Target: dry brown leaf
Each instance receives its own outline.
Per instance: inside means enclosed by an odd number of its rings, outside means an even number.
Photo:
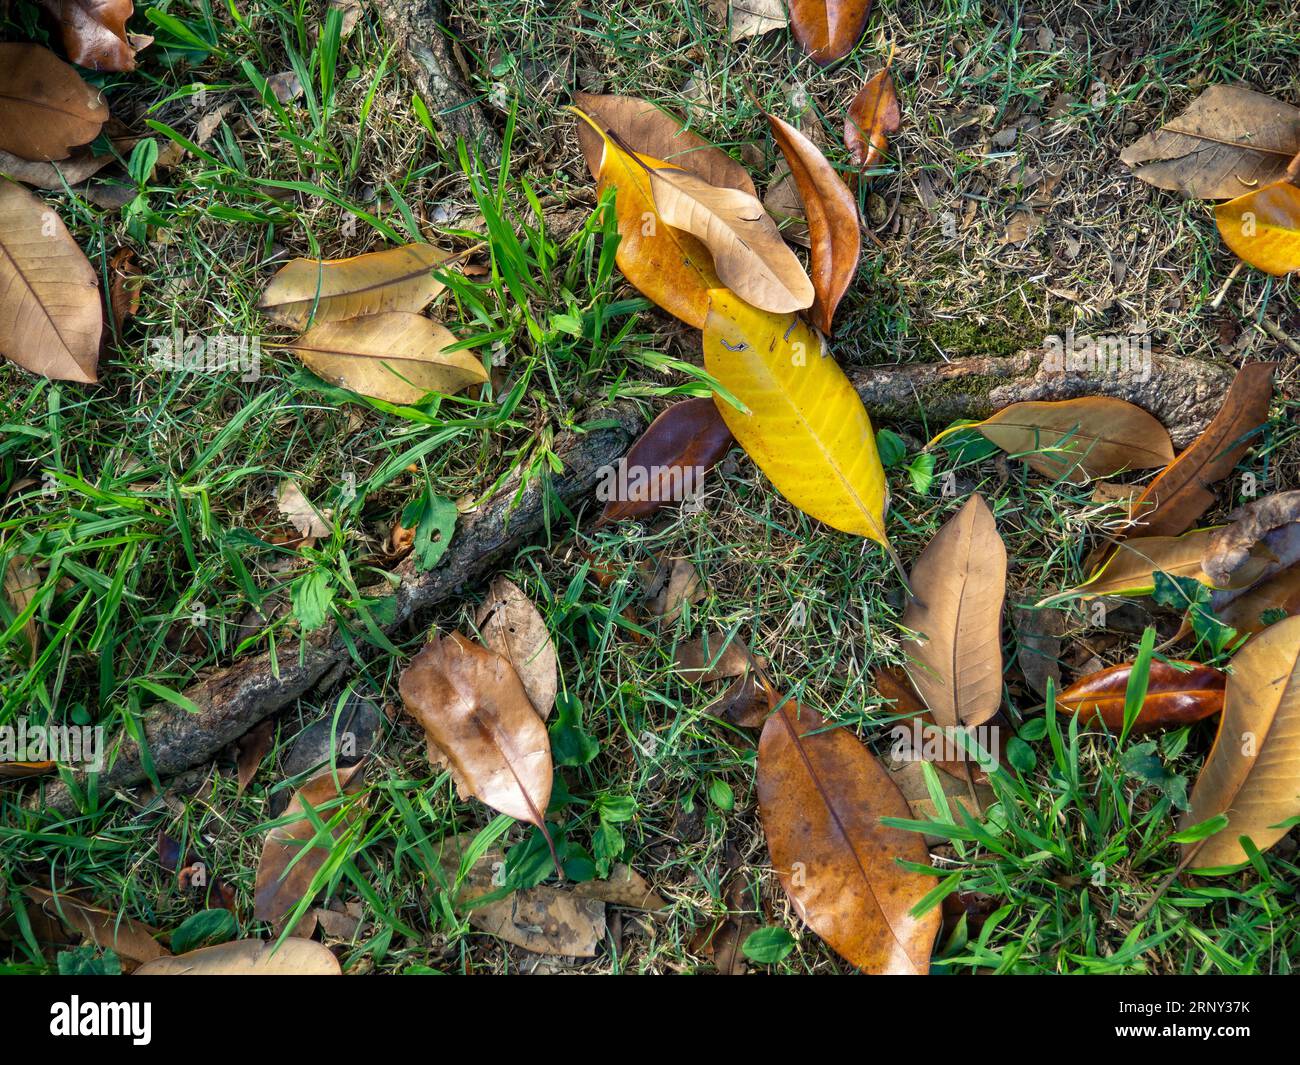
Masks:
[[[655,893],[646,879],[630,867],[622,863],[614,865],[607,879],[587,881],[575,885],[572,892],[579,897],[599,900],[607,904],[655,912],[665,909],[670,905]]]
[[[235,941],[199,949],[179,956],[162,958],[142,966],[134,972],[136,976],[341,976],[340,964],[328,948],[321,944],[300,938],[290,937],[277,945],[273,942],[253,939]]]
[[[903,644],[909,655],[907,672],[939,726],[979,725],[998,713],[1002,692],[1001,623],[1006,581],[1007,553],[988,506],[980,494],[973,494],[960,511],[941,528],[912,567],[910,582],[913,594],[903,614],[902,625],[921,636]]]
[[[30,559],[20,555],[14,555],[8,562],[3,577],[3,591],[17,615],[21,614],[33,600],[42,583],[39,572],[30,565]],[[29,646],[29,661],[34,662],[38,653],[38,628],[35,615],[24,624],[23,632]]]
[[[111,949],[121,957],[134,962],[147,962],[170,954],[156,939],[157,931],[142,923],[88,903],[70,894],[63,893],[57,894],[40,887],[28,886],[23,891],[49,917],[58,919],[101,949]]]
[[[1300,520],[1300,491],[1293,490],[1262,497],[1242,507],[1232,515],[1233,523],[1214,530],[1207,543],[1201,568],[1214,584],[1221,586],[1226,585],[1235,571],[1249,560],[1256,546],[1275,530]]]
[[[67,159],[73,148],[94,141],[109,116],[108,107],[99,90],[88,85],[73,68],[59,59],[47,49],[33,44],[0,43],[0,148],[24,160],[44,162]]]
[[[0,173],[29,185],[44,189],[62,189],[66,186],[74,188],[116,160],[111,154],[92,155],[83,150],[76,152],[67,159],[54,162],[35,162],[22,159],[8,152],[0,151]]]
[[[851,52],[862,35],[871,6],[871,0],[788,0],[791,26],[796,37],[817,64],[824,65],[842,58]]]
[[[50,378],[87,383],[96,382],[103,314],[95,272],[58,215],[41,200],[17,184],[0,179],[0,353],[28,371]]]
[[[268,718],[261,722],[242,737],[237,743],[237,794],[242,794],[252,780],[272,745],[274,734],[274,721]]]
[[[1271,611],[1280,611],[1287,616],[1300,615],[1300,564],[1293,564],[1247,590],[1234,594],[1215,593],[1214,612],[1221,622],[1234,628],[1240,635],[1249,636],[1266,628],[1265,615]]]
[[[554,646],[544,620],[532,602],[514,583],[504,576],[499,576],[493,582],[475,620],[484,645],[510,662],[524,687],[533,706],[543,721],[549,717],[558,691],[558,660]]]
[[[109,261],[110,282],[109,295],[109,305],[116,331],[120,333],[125,321],[138,313],[141,300],[141,289],[144,279],[143,272],[132,249],[123,247],[113,253]]]
[[[447,351],[458,339],[442,325],[411,311],[391,311],[338,321],[321,321],[292,343],[281,345],[294,353],[316,376],[360,394],[396,404],[416,404],[430,393],[453,394],[488,380],[488,374],[471,350]]]
[[[890,70],[886,67],[866,83],[851,103],[846,116],[844,135],[845,144],[855,165],[860,169],[867,169],[878,165],[885,159],[890,139],[901,128],[901,108]]]
[[[903,761],[890,770],[890,779],[906,800],[914,820],[943,822],[948,820],[932,799],[925,777],[922,761]],[[960,810],[973,818],[980,819],[982,810],[996,802],[996,795],[987,783],[979,782],[974,785],[978,808],[964,779],[951,774],[939,775],[940,784],[948,803],[951,822],[960,825],[964,824]],[[922,837],[926,845],[932,847],[950,842],[948,837],[925,832]]]
[[[786,240],[803,247],[811,248],[811,241],[808,224],[795,180],[788,167],[783,162],[774,172],[763,200],[764,207],[778,224]]]
[[[41,0],[60,23],[64,46],[71,60],[78,65],[97,71],[130,72],[136,68],[136,52],[152,44],[153,37],[128,33],[126,23],[133,13],[133,0]]]
[[[338,260],[295,259],[279,270],[266,289],[259,306],[271,320],[300,331],[306,329],[310,321],[318,324],[391,311],[418,312],[446,286],[432,275],[434,270],[447,260],[449,254],[425,243],[416,243]]]
[[[288,520],[298,532],[300,537],[309,541],[313,541],[331,536],[331,525],[324,515],[309,501],[295,480],[287,479],[280,483],[277,493],[277,507],[280,514]]]
[[[789,23],[785,0],[709,0],[710,7],[720,20],[726,20],[729,26],[729,40],[733,42],[786,27]]]
[[[674,558],[660,556],[655,560],[642,563],[638,567],[650,614],[665,624],[670,624],[678,618],[685,607],[700,601],[707,595],[708,589],[689,560],[680,557]]]

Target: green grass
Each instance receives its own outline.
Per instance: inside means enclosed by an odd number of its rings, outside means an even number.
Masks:
[[[805,122],[837,162],[841,108],[893,43],[906,120],[893,162],[858,193],[883,199],[890,221],[867,248],[833,348],[844,364],[928,360],[1027,347],[1058,328],[1120,333],[1143,317],[1171,352],[1233,361],[1272,353],[1248,323],[1268,317],[1295,331],[1294,285],[1244,270],[1219,309],[1209,305],[1232,269],[1205,208],[1131,183],[1114,158],[1121,146],[1182,107],[1203,81],[1236,78],[1293,100],[1297,43],[1289,4],[1193,5],[1153,17],[1115,6],[1074,37],[975,3],[883,4],[861,49],[841,67],[822,73],[781,33],[730,45],[701,3],[454,3],[465,61],[484,97],[498,89],[509,164],[494,173],[438,134],[436,100],[418,100],[383,25],[369,12],[346,41],[316,6],[256,2],[238,9],[168,1],[149,11],[156,42],[134,75],[98,75],[115,110],[162,147],[191,140],[195,121],[214,106],[235,105],[211,141],[175,166],[132,182],[129,207],[107,211],[67,191],[47,194],[106,281],[110,252],[132,246],[146,274],[140,313],[106,355],[97,389],[42,381],[0,368],[0,569],[19,556],[38,567],[37,595],[21,614],[0,601],[0,724],[20,716],[131,729],[204,672],[256,651],[295,654],[294,590],[314,582],[342,618],[382,572],[386,527],[426,491],[472,504],[517,469],[545,477],[555,438],[606,398],[632,398],[654,413],[673,397],[705,394],[696,335],[649,308],[612,267],[609,217],[594,200],[562,105],[572,88],[643,94],[689,114],[700,131],[747,161],[762,187],[775,160],[754,101]],[[704,512],[579,533],[558,505],[548,534],[502,565],[542,610],[560,652],[562,683],[601,750],[586,766],[562,768],[552,820],[557,843],[573,863],[628,861],[672,904],[666,921],[624,919],[622,935],[583,969],[662,973],[709,968],[690,944],[740,896],[759,925],[787,927],[797,944],[772,970],[817,973],[848,968],[796,920],[769,866],[755,804],[753,736],[705,713],[713,694],[682,683],[672,668],[674,645],[708,628],[735,633],[768,658],[786,690],[885,751],[891,714],[868,684],[871,669],[901,660],[901,588],[878,548],[820,527],[784,503],[739,451],[708,479]],[[1175,866],[1173,802],[1135,770],[1134,744],[1040,717],[1010,665],[1006,703],[1035,763],[996,777],[997,802],[981,823],[937,826],[936,890],[996,896],[992,913],[944,931],[935,963],[952,972],[1291,972],[1297,952],[1296,849],[1288,839],[1242,874],[1172,887],[1142,923],[1131,917]],[[0,788],[0,896],[15,906],[24,883],[54,884],[171,932],[196,909],[156,862],[157,831],[191,842],[249,914],[258,855],[276,803],[294,788],[281,766],[299,730],[338,706],[337,682],[280,715],[274,748],[246,793],[237,793],[228,756],[175,791],[102,797],[96,812],[66,819],[24,808],[20,787]],[[362,794],[367,816],[334,846],[319,886],[364,904],[369,930],[341,955],[357,971],[510,971],[536,960],[468,929],[437,855],[449,835],[504,833],[511,884],[529,885],[547,872],[537,837],[458,797],[448,775],[431,771],[415,729],[399,712],[384,729]],[[491,363],[498,386],[412,411],[356,399],[309,378],[255,308],[263,285],[286,256],[345,256],[414,238],[465,251],[483,271],[452,273],[431,312]],[[1011,559],[1008,608],[1078,582],[1101,511],[1086,491],[1030,478],[1021,464],[939,450],[935,484],[920,493],[902,464],[890,470],[892,538],[910,561],[971,490],[990,498]],[[638,601],[635,565],[665,551],[690,557],[709,594],[651,639],[623,614]],[[148,364],[149,340],[175,333],[261,337],[261,375],[166,373]],[[354,663],[350,685],[398,708],[396,676],[430,631],[469,625],[480,588],[393,637],[398,648]],[[287,548],[273,493],[286,476],[335,517],[336,533],[311,548]],[[999,243],[1007,216],[1030,194],[1019,166],[1062,171],[1042,229],[1022,247]],[[1247,461],[1274,488],[1297,483],[1295,405],[1279,404],[1268,441]],[[1206,724],[1161,737],[1156,754],[1167,773],[1193,780],[1213,733]],[[52,958],[8,919],[0,964],[10,971],[50,971]],[[1131,658],[1138,634],[1083,632],[1105,663]],[[264,88],[266,77],[296,70],[304,96],[284,107]],[[1027,118],[1013,161],[988,138]],[[898,430],[912,458],[930,430],[917,415]],[[22,39],[40,22],[22,5],[4,31]],[[1253,344],[1223,348],[1219,326],[1230,318]],[[619,574],[602,590],[583,552]],[[555,205],[580,209],[577,226],[553,226]],[[915,184],[924,175],[937,199],[927,207]],[[941,233],[945,211],[959,222],[955,239]],[[353,622],[359,647],[375,635]],[[1007,624],[1006,661],[1019,650]]]

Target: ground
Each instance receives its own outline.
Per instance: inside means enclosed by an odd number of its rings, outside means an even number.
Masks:
[[[272,609],[289,579],[314,566],[344,598],[383,565],[385,535],[403,507],[425,489],[472,503],[515,467],[540,468],[551,438],[602,397],[632,397],[653,413],[681,394],[701,394],[698,335],[645,305],[620,277],[599,271],[596,232],[528,242],[524,253],[535,284],[524,305],[480,275],[442,297],[432,313],[494,357],[501,385],[525,384],[517,407],[450,400],[417,422],[313,386],[255,304],[284,256],[343,256],[417,238],[454,248],[500,239],[436,119],[440,101],[415,98],[393,37],[369,4],[332,65],[316,45],[324,4],[248,3],[239,13],[169,0],[137,73],[101,76],[116,116],[166,143],[224,104],[234,106],[206,148],[155,174],[133,219],[61,191],[47,194],[101,273],[115,248],[132,247],[144,272],[141,308],[103,363],[98,387],[58,385],[0,366],[0,564],[18,555],[41,561],[36,662],[14,626],[4,633],[1,719],[25,714],[118,728],[210,669],[271,645],[292,654],[291,618]],[[891,49],[905,119],[889,165],[858,190],[873,231],[832,349],[846,366],[1015,352],[1054,333],[1149,334],[1156,351],[1229,363],[1279,358],[1284,389],[1297,359],[1263,324],[1300,338],[1295,282],[1241,269],[1218,240],[1209,206],[1137,183],[1118,159],[1120,148],[1179,111],[1207,82],[1236,81],[1300,104],[1300,11],[1294,3],[1028,5],[881,2],[856,54],[827,72],[812,65],[786,31],[728,43],[717,10],[696,1],[461,0],[451,5],[458,58],[500,131],[514,114],[509,167],[500,174],[508,230],[539,225],[524,191],[566,219],[596,204],[565,105],[574,89],[635,94],[666,104],[747,164],[762,189],[777,156],[755,102],[800,125],[840,163],[843,107]],[[602,750],[585,768],[561,771],[574,800],[559,816],[562,838],[589,849],[610,799],[631,799],[624,856],[672,905],[663,921],[628,914],[599,956],[572,967],[601,973],[709,970],[696,938],[735,907],[798,938],[780,972],[846,971],[849,967],[798,922],[769,866],[754,796],[754,738],[703,713],[711,694],[683,685],[670,668],[674,643],[708,625],[739,631],[791,691],[884,751],[890,714],[868,682],[872,669],[899,661],[901,589],[877,546],[821,528],[786,504],[738,450],[708,482],[703,511],[577,534],[563,521],[503,567],[541,607],[559,648],[562,677]],[[1295,842],[1286,839],[1247,874],[1173,888],[1141,924],[1132,915],[1174,866],[1170,799],[1125,770],[1114,738],[1090,733],[1058,739],[1032,727],[1036,766],[998,797],[984,842],[957,840],[938,852],[938,873],[997,900],[994,917],[944,932],[935,967],[954,972],[1292,972],[1300,929]],[[227,753],[186,787],[107,798],[100,813],[70,818],[26,810],[17,786],[0,790],[0,883],[12,903],[23,883],[53,884],[169,931],[196,908],[157,865],[157,832],[195,841],[248,915],[264,828],[289,788],[282,763],[300,729],[337,705],[342,686],[314,691],[276,721],[275,747],[241,795]],[[492,815],[430,769],[418,731],[401,715],[395,677],[429,632],[468,624],[484,591],[476,587],[399,636],[400,655],[376,656],[352,680],[393,713],[367,778],[368,827],[345,844],[355,868],[336,889],[347,900],[367,883],[366,934],[340,951],[346,966],[359,971],[509,971],[540,963],[451,919],[423,845],[488,825]],[[891,470],[891,536],[910,561],[969,490],[990,499],[1011,558],[1008,609],[1078,581],[1102,507],[1004,460],[939,453],[939,470],[956,472],[956,500]],[[620,619],[632,585],[601,586],[581,570],[585,551],[624,572],[662,550],[690,557],[709,594],[668,630],[640,640]],[[261,337],[261,376],[162,372],[148,363],[149,340],[175,333]],[[335,516],[337,533],[312,547],[287,547],[273,493],[287,476]],[[1296,486],[1295,406],[1279,399],[1271,434],[1243,466],[1278,487]],[[1158,751],[1171,773],[1193,778],[1214,734],[1203,725],[1164,737]],[[1130,658],[1136,634],[1092,631],[1065,669]],[[301,66],[306,94],[280,110],[263,104],[261,78]],[[0,948],[6,969],[33,972],[53,964],[18,936]],[[15,4],[2,26],[9,40],[46,32],[33,6]],[[1010,667],[1008,703],[1017,726],[1037,707]],[[564,311],[608,326],[575,339],[551,318]],[[915,449],[939,428],[917,419],[890,426]],[[1004,634],[1008,662],[1018,647],[1009,618]],[[249,608],[268,591],[266,618]]]

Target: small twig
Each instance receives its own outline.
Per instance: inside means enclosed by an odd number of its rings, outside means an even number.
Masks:
[[[1219,291],[1209,305],[1212,309],[1217,309],[1221,306],[1232,283],[1245,264],[1239,260],[1235,265]]]

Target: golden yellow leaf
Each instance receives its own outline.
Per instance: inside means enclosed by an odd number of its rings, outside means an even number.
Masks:
[[[1216,206],[1216,219],[1220,233],[1231,250],[1245,262],[1273,275],[1281,275],[1300,269],[1300,188],[1285,179]]]
[[[743,413],[718,396],[714,401],[732,434],[785,498],[808,515],[837,529],[876,540],[889,549],[883,523],[888,495],[870,418],[852,384],[826,350],[822,337],[794,315],[769,313],[753,307],[725,288],[710,292],[710,309],[704,329],[705,369],[749,409]]]

